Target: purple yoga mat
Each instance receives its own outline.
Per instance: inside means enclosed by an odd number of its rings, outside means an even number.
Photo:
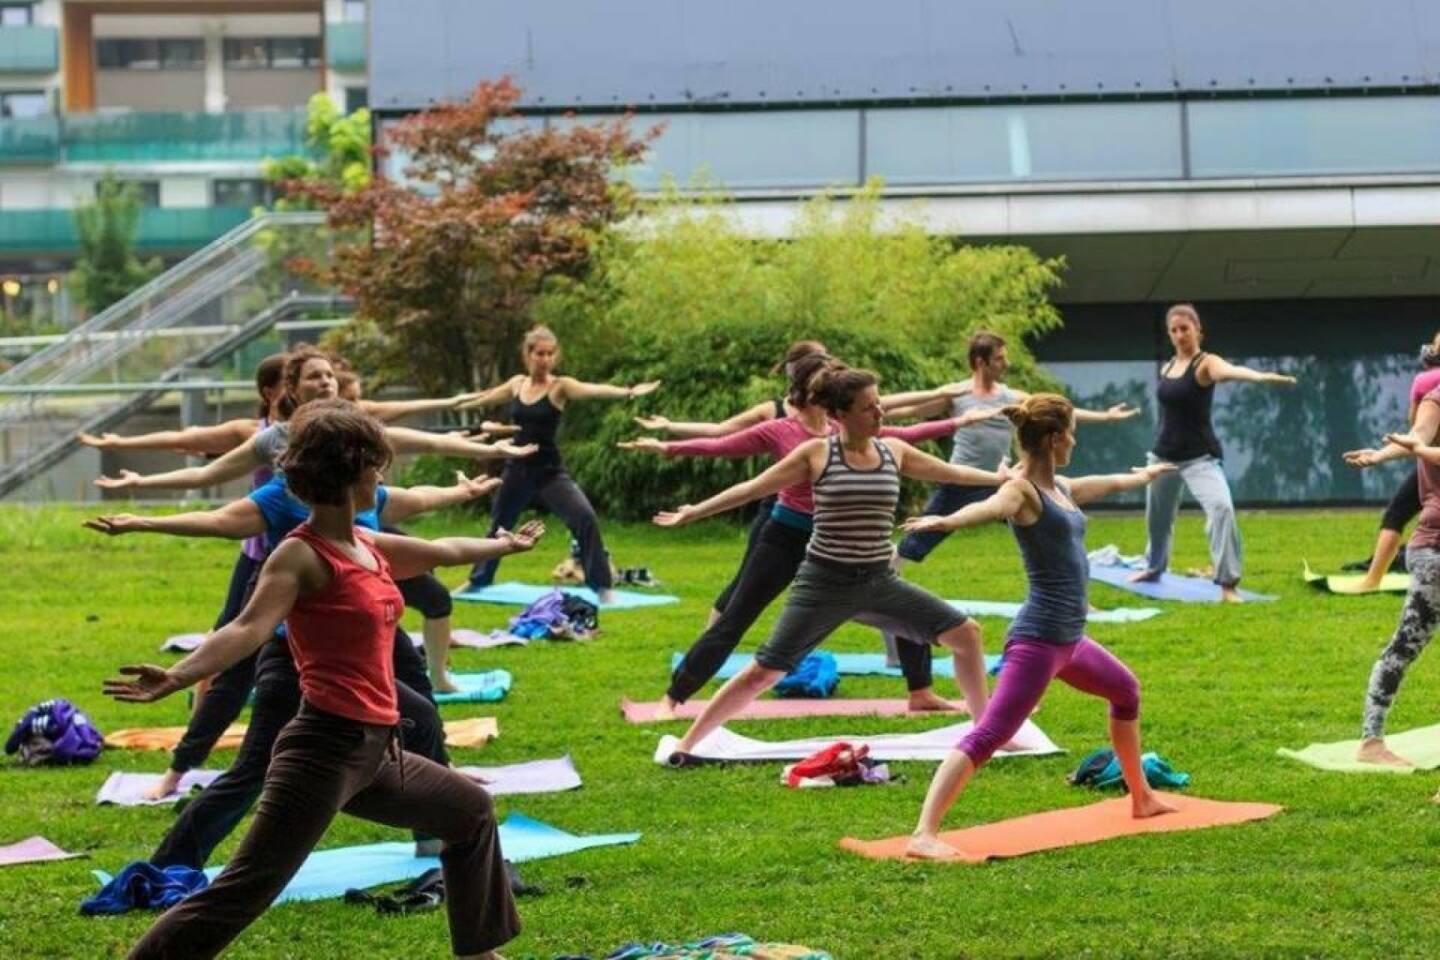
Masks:
[[[84,857],[86,854],[66,852],[43,837],[34,836],[13,844],[0,845],[0,866]]]
[[[198,648],[205,639],[206,633],[189,633],[169,637],[160,646],[161,651],[191,652]]]
[[[484,788],[493,796],[558,792],[575,789],[581,786],[581,779],[568,754],[558,759],[541,760],[496,767],[467,766],[459,768],[460,772],[489,781]]]
[[[453,630],[451,635],[452,647],[461,647],[471,649],[487,649],[511,645],[525,645],[529,642],[524,638],[516,636],[502,630],[494,630],[487,633],[461,628]],[[417,633],[411,633],[411,638],[417,648],[423,647],[423,637]]]
[[[160,779],[161,774],[112,772],[97,793],[96,803],[124,806],[139,806],[172,804],[198,787],[203,789],[222,773],[217,770],[190,770],[183,775],[175,792],[159,800],[144,799],[143,793]]]

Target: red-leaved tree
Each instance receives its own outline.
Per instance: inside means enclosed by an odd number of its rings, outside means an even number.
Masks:
[[[532,304],[547,278],[584,276],[593,246],[607,227],[631,211],[631,192],[612,176],[617,167],[638,161],[656,132],[633,136],[627,116],[584,125],[567,118],[544,129],[511,121],[521,91],[506,78],[480,84],[466,102],[442,105],[405,118],[386,128],[379,150],[395,147],[409,157],[405,184],[377,176],[367,187],[347,195],[334,184],[295,183],[288,186],[326,209],[336,240],[325,266],[309,265],[311,272],[355,299],[356,322],[338,333],[335,345],[379,383],[410,383],[434,393],[493,384],[516,356]]]

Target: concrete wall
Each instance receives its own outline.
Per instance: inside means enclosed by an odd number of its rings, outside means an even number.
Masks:
[[[298,69],[250,70],[224,70],[224,87],[228,109],[237,110],[261,107],[303,107],[311,95],[323,88],[323,78],[320,69]]]
[[[98,108],[126,108],[139,111],[200,111],[204,109],[205,75],[203,70],[180,70],[146,71],[116,69],[96,71],[96,92]]]

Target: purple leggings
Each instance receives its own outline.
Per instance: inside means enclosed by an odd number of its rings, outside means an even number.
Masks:
[[[1005,644],[1003,665],[993,697],[972,731],[963,738],[957,748],[965,753],[977,768],[987,762],[995,751],[1014,737],[1039,701],[1053,678],[1057,677],[1078,690],[1103,697],[1110,702],[1110,717],[1125,721],[1136,720],[1139,712],[1139,685],[1131,671],[1118,659],[1098,643],[1085,636],[1075,644],[1061,645],[1024,637],[1013,637]]]

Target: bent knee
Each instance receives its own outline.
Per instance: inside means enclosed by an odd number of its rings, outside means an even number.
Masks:
[[[1110,707],[1110,716],[1114,719],[1122,721],[1133,721],[1138,718],[1140,707],[1140,687],[1138,681],[1133,674],[1127,670],[1124,679],[1116,685],[1109,697]]]
[[[939,635],[935,640],[938,644],[956,652],[968,652],[974,650],[982,649],[982,632],[978,623],[973,619],[967,619],[962,623]]]

